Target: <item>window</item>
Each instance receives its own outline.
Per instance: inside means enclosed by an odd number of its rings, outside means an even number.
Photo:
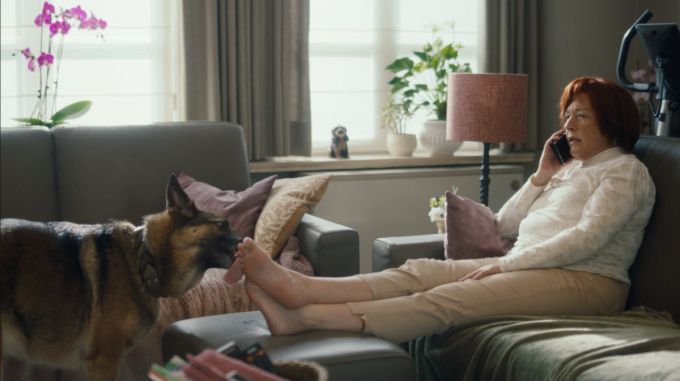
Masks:
[[[176,79],[178,35],[178,0],[153,0],[147,1],[125,0],[108,1],[102,0],[89,0],[67,1],[50,1],[59,13],[60,7],[73,8],[79,4],[83,10],[107,21],[108,25],[103,32],[104,41],[95,37],[96,31],[79,30],[73,27],[65,37],[59,76],[59,85],[56,109],[81,100],[91,100],[93,104],[89,112],[72,123],[80,125],[103,125],[136,124],[178,120],[176,100]],[[40,28],[34,25],[34,18],[42,11],[44,0],[2,0],[1,75],[2,86],[1,91],[2,127],[18,125],[6,117],[29,117],[35,106],[37,89],[41,86],[37,65],[34,73],[27,69],[27,61],[21,54],[11,55],[28,46],[36,57],[40,54]],[[44,28],[43,51],[47,51],[48,28]],[[53,54],[62,35],[56,34],[53,43]],[[55,78],[53,69],[49,81]]]
[[[445,43],[455,42],[464,45],[457,60],[462,63],[469,63],[473,72],[477,71],[478,4],[476,0],[311,0],[310,41],[310,74],[313,152],[317,154],[325,153],[330,142],[330,130],[339,124],[348,128],[351,152],[384,152],[386,131],[380,129],[380,122],[377,118],[388,95],[393,74],[384,70],[395,59],[408,56],[418,59],[411,53],[434,39],[429,25],[455,21],[454,33],[443,31],[438,33]],[[408,133],[418,133],[424,121],[432,117],[420,109],[408,123]]]

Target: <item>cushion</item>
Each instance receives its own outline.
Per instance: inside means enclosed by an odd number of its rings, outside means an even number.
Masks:
[[[457,196],[447,190],[445,194],[446,200],[446,211],[445,222],[446,226],[445,245],[445,258],[453,260],[486,258],[504,256],[513,246],[515,242],[501,237],[496,225],[496,215],[486,207],[469,199]]]
[[[320,201],[328,186],[332,175],[314,175],[305,177],[276,180],[273,186],[270,196],[265,205],[256,224],[254,242],[264,251],[274,258],[279,254],[290,237],[295,231],[305,213],[309,211]]]
[[[178,178],[180,184],[189,197],[193,200],[197,208],[213,213],[229,221],[231,227],[238,236],[243,238],[248,237],[253,238],[257,220],[269,196],[277,176],[276,175],[263,179],[242,192],[218,189],[208,184],[197,181],[188,175],[181,173]]]

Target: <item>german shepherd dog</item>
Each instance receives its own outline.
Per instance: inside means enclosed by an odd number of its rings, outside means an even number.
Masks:
[[[214,214],[198,210],[173,174],[166,188],[166,211],[144,217],[142,226],[138,228],[126,221],[114,221],[99,225],[80,225],[67,222],[41,223],[15,219],[5,219],[0,222],[1,245],[0,260],[0,316],[2,348],[13,357],[63,368],[83,367],[90,381],[116,381],[120,363],[126,353],[143,341],[160,316],[159,297],[179,297],[199,283],[208,268],[229,268],[235,260],[237,245],[243,240],[236,236],[226,220]]]

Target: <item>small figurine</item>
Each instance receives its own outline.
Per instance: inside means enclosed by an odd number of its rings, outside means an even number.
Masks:
[[[348,147],[346,142],[349,140],[346,133],[346,128],[339,125],[332,129],[332,142],[331,146],[329,150],[329,158],[342,158],[347,159],[349,158],[348,151]]]

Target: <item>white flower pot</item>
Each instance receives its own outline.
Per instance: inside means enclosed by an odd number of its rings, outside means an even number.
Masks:
[[[389,153],[394,156],[411,156],[415,150],[417,146],[417,137],[413,134],[394,134],[390,133],[387,137],[387,148]]]
[[[429,120],[423,123],[423,128],[419,134],[419,140],[422,146],[429,152],[431,156],[450,156],[464,143],[461,141],[446,141],[446,121],[440,120]]]

